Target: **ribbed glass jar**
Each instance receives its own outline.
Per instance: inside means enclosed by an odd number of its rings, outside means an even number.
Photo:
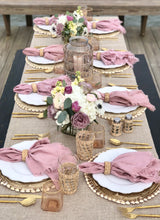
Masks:
[[[75,73],[76,71],[80,71],[81,73],[81,77],[86,79],[92,77],[93,61],[93,55],[92,46],[88,43],[88,39],[85,37],[79,36],[75,36],[77,37],[71,37],[68,44],[65,45],[64,50],[64,64],[65,74],[67,74],[73,81],[75,78]]]

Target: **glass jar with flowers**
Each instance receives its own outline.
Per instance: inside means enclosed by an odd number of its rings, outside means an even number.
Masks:
[[[64,81],[62,82],[58,81],[56,86],[51,92],[51,96],[47,97],[47,99],[48,109],[44,112],[44,116],[53,118],[55,120],[58,127],[61,127],[61,131],[66,134],[75,135],[77,130],[86,129],[88,125],[89,125],[94,121],[96,121],[96,117],[97,113],[103,114],[104,113],[104,109],[102,107],[102,100],[98,98],[96,92],[92,91],[92,87],[88,84],[84,82],[85,81],[81,78],[79,70],[75,73],[76,78],[73,82],[72,81],[70,86],[66,85]]]
[[[88,34],[87,24],[84,16],[83,15],[83,11],[82,11],[80,6],[78,6],[77,10],[76,10],[72,13],[68,12],[67,11],[65,15],[55,15],[56,19],[55,23],[52,24],[50,31],[53,35],[56,32],[57,35],[62,36],[64,43],[68,43],[69,42],[69,38],[75,36],[87,36]]]

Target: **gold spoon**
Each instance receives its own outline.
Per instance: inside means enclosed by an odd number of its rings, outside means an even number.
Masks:
[[[116,139],[110,139],[110,143],[114,145],[118,146],[122,144],[126,144],[137,145],[143,145],[145,146],[148,145],[146,146],[150,145],[146,143],[142,143],[128,142],[122,142]]]
[[[24,74],[38,73],[44,72],[45,73],[49,73],[53,72],[54,68],[51,68],[47,69],[31,69],[25,70]]]
[[[132,88],[133,89],[137,88],[137,85],[117,85],[112,83],[108,83],[109,86],[117,86],[121,87]]]
[[[25,198],[32,197],[38,199],[36,198],[41,198],[42,196],[41,195],[31,194],[23,194],[11,195],[7,195],[3,194],[5,195],[0,195],[0,198]]]
[[[24,200],[20,201],[16,200],[18,201],[14,201],[10,200],[12,201],[6,200],[0,200],[0,203],[20,203],[22,205],[28,207],[26,206],[30,206],[34,204],[35,204],[36,200],[37,199],[33,197],[30,197],[26,198]]]
[[[135,210],[136,209],[141,209],[154,208],[159,208],[160,206],[160,205],[153,205],[149,206],[145,206],[133,207],[118,207],[118,209],[122,212],[131,212]]]
[[[17,134],[13,135],[16,137],[20,137],[25,136],[25,137],[32,136],[37,136],[41,138],[46,137],[47,137],[51,134],[47,133],[42,133],[44,134]]]
[[[160,215],[156,215],[146,214],[139,214],[127,213],[123,212],[125,213],[121,213],[126,217],[132,219],[134,219],[138,217],[156,217],[160,218]]]
[[[31,118],[29,117],[33,118],[31,117],[36,117],[40,119],[43,119],[44,117],[43,113],[37,113],[39,114],[35,113],[36,114],[28,113],[19,113],[15,114],[17,113],[12,113],[12,117],[15,118]]]
[[[136,147],[124,147],[127,149],[152,149],[152,146],[138,146]],[[117,149],[122,147],[106,147],[107,150],[113,149]]]

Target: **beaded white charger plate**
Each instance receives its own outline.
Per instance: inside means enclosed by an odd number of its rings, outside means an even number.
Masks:
[[[93,174],[93,177],[101,186],[106,188],[114,192],[117,192],[125,194],[131,193],[135,193],[140,192],[148,188],[153,184],[151,183],[144,183],[140,182],[136,183],[133,183],[128,180],[124,179],[122,179],[113,175],[95,174]],[[115,149],[109,150],[98,155],[94,160],[94,162],[103,162],[107,161],[110,162],[120,155],[129,152],[136,152],[136,150],[127,149],[123,148],[118,148],[120,149]]]
[[[44,57],[36,56],[28,56],[28,60],[34,63],[39,64],[54,64],[59,63],[64,61],[62,60],[55,61],[51,60],[50,60]]]
[[[51,27],[51,25],[38,25],[36,26],[43,30],[50,31]]]

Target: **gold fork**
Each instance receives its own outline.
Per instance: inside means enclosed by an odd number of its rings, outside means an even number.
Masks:
[[[134,219],[138,217],[152,217],[152,218],[154,217],[157,218],[155,217],[160,218],[160,215],[144,214],[140,214],[126,213],[121,213],[126,217],[132,219]]]
[[[135,210],[136,209],[141,209],[154,208],[159,208],[160,206],[160,205],[152,205],[150,206],[145,206],[131,207],[118,207],[118,209],[122,212],[127,212],[125,213],[130,212],[131,212]]]
[[[40,119],[43,119],[44,117],[43,113],[29,113],[23,112],[25,113],[19,112],[14,112],[13,114],[12,112],[12,117],[15,118],[29,118],[36,117]]]
[[[11,139],[14,140],[22,140],[37,139],[39,140],[45,137],[49,137],[51,135],[49,133],[45,133],[43,134],[15,134],[13,138]]]

